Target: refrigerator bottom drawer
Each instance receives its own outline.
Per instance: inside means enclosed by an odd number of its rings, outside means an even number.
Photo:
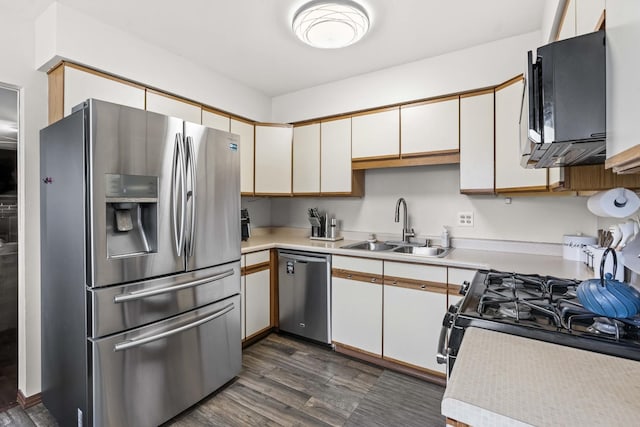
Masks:
[[[91,343],[93,352],[93,426],[156,426],[169,419],[191,406],[236,376],[241,368],[240,309],[240,296],[237,295],[196,310],[144,327],[118,335],[96,340]]]

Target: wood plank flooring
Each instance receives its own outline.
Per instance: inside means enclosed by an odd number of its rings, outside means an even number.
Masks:
[[[327,348],[283,335],[271,334],[267,338],[243,350],[243,369],[238,377],[222,389],[168,422],[162,427],[239,426],[350,426],[444,426],[445,420],[440,414],[440,404],[444,391],[443,387],[346,357]],[[11,408],[12,414],[0,413],[0,426],[56,426],[54,422],[41,404],[24,412],[19,408]]]

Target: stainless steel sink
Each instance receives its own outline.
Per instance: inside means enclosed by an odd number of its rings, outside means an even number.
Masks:
[[[400,246],[393,249],[393,252],[403,253],[415,255],[434,257],[442,257],[446,256],[449,252],[451,248],[444,248],[436,246],[431,246],[427,247],[423,246]]]
[[[393,245],[382,242],[371,242],[363,241],[365,242],[360,242],[353,244],[347,245],[340,248],[343,249],[351,249],[373,251],[385,251],[393,249],[398,247],[397,245]]]

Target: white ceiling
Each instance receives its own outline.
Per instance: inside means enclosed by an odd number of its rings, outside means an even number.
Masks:
[[[496,40],[540,29],[545,1],[539,0],[358,0],[369,12],[372,23],[369,34],[359,43],[341,50],[319,50],[304,45],[295,38],[290,29],[292,15],[307,0],[58,0],[63,4],[77,9],[107,24],[112,25],[271,96],[275,96],[333,81],[422,59]],[[0,7],[16,8],[19,2],[21,10],[36,15],[46,8],[53,0],[0,0]]]

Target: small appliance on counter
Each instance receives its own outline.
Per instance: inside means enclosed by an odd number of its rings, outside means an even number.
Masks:
[[[343,236],[338,236],[337,223],[337,219],[333,218],[329,219],[328,213],[320,214],[317,208],[308,208],[308,218],[311,225],[311,233],[310,238],[311,240],[336,241],[343,240]]]
[[[248,211],[248,209],[241,209],[240,213],[241,227],[241,240],[244,241],[248,240],[251,236],[251,232],[250,219]]]

